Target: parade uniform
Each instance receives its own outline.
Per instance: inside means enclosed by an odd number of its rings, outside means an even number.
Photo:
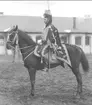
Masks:
[[[49,23],[45,25],[45,27],[43,31],[43,35],[42,38],[45,42],[46,41],[47,46],[51,46],[49,47],[55,49],[57,53],[56,52],[57,56],[64,57],[62,58],[66,57],[66,55],[63,47],[61,43],[61,41],[59,35],[58,29],[51,23],[53,22],[49,22]],[[51,16],[51,15],[50,11],[46,10],[45,13],[45,15],[49,16],[47,15]],[[42,55],[43,53],[42,57],[44,54],[44,53],[46,46],[43,50]]]
[[[42,43],[43,41],[42,46],[44,45],[44,47],[41,47],[41,54],[40,53],[42,59],[43,58],[44,59],[45,58],[45,54],[46,50],[48,47],[53,49],[55,54],[56,54],[56,56],[58,60],[63,60],[61,58],[65,59],[65,57],[67,57],[63,46],[62,46],[58,31],[58,30],[52,23],[52,16],[50,12],[50,10],[46,10],[44,14],[44,16],[45,28],[43,30],[42,41]],[[48,51],[48,56],[49,54],[49,49]],[[39,51],[40,51],[40,50],[36,50]],[[49,61],[49,56],[48,59]],[[37,48],[39,49],[39,47]],[[45,62],[46,64],[46,61]]]

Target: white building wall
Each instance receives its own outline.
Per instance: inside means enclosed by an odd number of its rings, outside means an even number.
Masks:
[[[81,45],[76,45],[78,46],[82,48],[84,52],[89,54],[92,53],[92,36],[90,35],[89,34],[90,40],[90,45],[85,45],[85,34],[75,34],[77,35],[73,34],[72,34],[70,38],[70,44],[71,44],[75,45],[75,37],[76,37],[80,36],[81,38]]]
[[[4,55],[5,53],[5,48],[4,43],[4,39],[0,39],[0,55]]]
[[[5,53],[5,47],[4,46],[0,46],[0,55],[4,55]]]
[[[70,44],[76,45],[75,44],[75,36],[72,34],[70,37]]]
[[[89,45],[84,45],[84,52],[90,54],[91,52],[91,35],[89,35],[90,39],[89,41]],[[85,35],[85,37],[86,37],[86,36]],[[85,40],[84,39],[84,41],[85,41]]]
[[[81,47],[85,53],[85,35],[83,33],[81,36]]]
[[[90,40],[90,52],[92,55],[92,35],[89,37],[91,37]]]

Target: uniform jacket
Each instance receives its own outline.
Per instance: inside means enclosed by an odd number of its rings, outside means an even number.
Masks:
[[[56,27],[53,25],[51,24],[49,25],[44,28],[43,35],[42,39],[45,40],[46,40],[47,44],[52,43],[56,45],[61,46],[61,43],[58,31]]]

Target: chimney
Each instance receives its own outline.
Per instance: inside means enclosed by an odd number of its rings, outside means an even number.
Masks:
[[[3,16],[4,14],[4,12],[0,12],[0,16]]]
[[[76,17],[73,17],[73,29],[76,29]]]

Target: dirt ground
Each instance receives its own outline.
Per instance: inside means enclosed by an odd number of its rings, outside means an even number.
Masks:
[[[76,79],[74,75],[70,69],[66,66],[66,69],[61,68],[63,67],[58,67],[50,70],[49,73],[41,72],[43,71],[38,71],[36,75],[35,94],[34,98],[30,96],[30,91],[31,87],[30,82],[29,75],[26,68],[24,68],[23,63],[19,62],[17,62],[13,64],[10,62],[0,62],[0,105],[92,105],[92,62],[90,57],[89,63],[90,65],[90,69],[89,73],[85,74],[80,66],[83,82],[83,99],[76,99],[76,97],[74,95],[75,91],[76,93],[76,88],[77,84]]]

